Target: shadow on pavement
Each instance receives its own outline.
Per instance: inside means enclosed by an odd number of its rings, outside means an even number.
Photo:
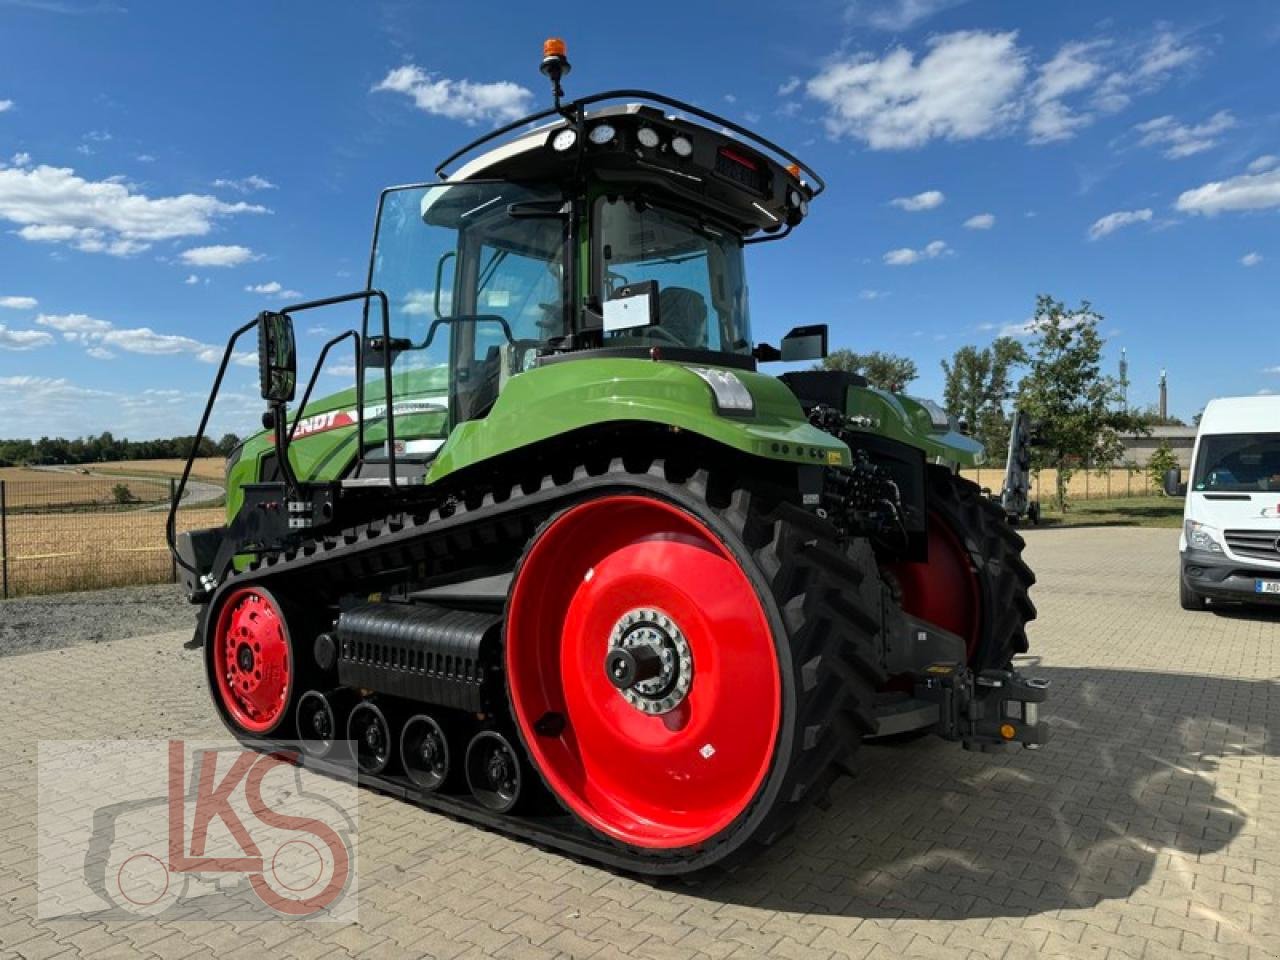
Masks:
[[[1020,917],[1128,897],[1149,882],[1158,858],[1167,850],[1193,856],[1221,851],[1242,831],[1246,814],[1218,791],[1214,779],[1223,757],[1277,756],[1280,692],[1275,682],[1131,671],[1037,667],[1033,671],[1054,681],[1054,740],[1042,752],[970,753],[931,737],[904,745],[863,748],[858,779],[842,781],[827,812],[810,811],[792,835],[736,872],[683,892],[708,899],[787,911],[863,917]]]

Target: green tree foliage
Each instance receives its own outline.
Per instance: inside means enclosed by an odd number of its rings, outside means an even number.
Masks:
[[[1150,427],[1157,426],[1186,426],[1185,422],[1179,418],[1171,415],[1161,416],[1157,405],[1153,403],[1147,406],[1136,409],[1134,413],[1143,423]]]
[[[132,502],[136,499],[129,487],[125,484],[119,483],[112,486],[112,495],[115,503],[120,504],[127,504]]]
[[[1167,440],[1162,440],[1148,461],[1146,471],[1149,482],[1153,489],[1159,490],[1163,489],[1164,476],[1166,472],[1179,466],[1179,462],[1176,455],[1171,448]]]
[[[186,458],[190,451],[194,438],[190,436],[142,441],[118,440],[108,431],[97,436],[72,439],[43,437],[36,441],[23,439],[11,440],[0,439],[0,466],[92,463],[125,460]],[[200,456],[226,455],[240,440],[232,434],[228,434],[216,443],[208,437],[202,439],[199,451]]]
[[[1022,344],[1009,337],[999,337],[988,347],[965,346],[957,350],[950,361],[941,361],[945,377],[944,403],[949,413],[966,421],[973,435],[983,443],[990,457],[998,461],[1007,448],[1010,424],[1006,403],[1015,393],[1012,375],[1014,368],[1028,362],[1028,356]]]
[[[852,372],[865,377],[871,386],[887,390],[900,391],[918,377],[918,368],[913,360],[899,355],[877,351],[863,354],[843,348],[833,351],[814,368]]]
[[[1100,317],[1086,300],[1072,311],[1048,295],[1040,295],[1037,300],[1028,372],[1020,383],[1017,403],[1039,423],[1042,444],[1032,449],[1034,467],[1057,469],[1056,507],[1061,511],[1067,510],[1067,485],[1074,471],[1091,463],[1109,463],[1118,458],[1123,449],[1118,434],[1149,432],[1138,416],[1120,409],[1121,396],[1118,381],[1102,373],[1100,364],[1103,339],[1098,330]]]

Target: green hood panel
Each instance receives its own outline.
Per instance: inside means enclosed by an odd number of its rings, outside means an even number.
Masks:
[[[687,430],[752,455],[798,463],[848,464],[850,452],[842,442],[809,424],[797,400],[777,378],[748,371],[732,371],[752,395],[755,410],[749,414],[720,414],[716,410],[711,387],[687,365],[639,359],[583,359],[541,366],[512,378],[486,418],[458,425],[432,465],[427,481],[431,482],[492,457],[569,432],[607,422],[639,421]]]
[[[957,464],[962,467],[977,467],[985,462],[985,451],[981,444],[972,438],[960,433],[949,424],[942,426],[940,421],[936,424],[929,405],[918,399],[869,387],[850,387],[847,394],[847,415],[865,418],[869,423],[863,427],[867,432],[885,436],[922,449],[930,461]]]
[[[432,484],[457,471],[544,440],[603,423],[629,421],[658,424],[695,433],[747,454],[794,463],[848,465],[851,459],[846,444],[809,424],[797,399],[778,378],[749,371],[731,371],[753,396],[753,412],[718,414],[712,389],[690,366],[672,362],[615,358],[576,359],[540,366],[510,378],[487,417],[457,425],[430,465],[426,481]],[[356,407],[354,388],[309,402],[290,450],[290,461],[300,479],[328,481],[343,477],[356,458],[356,432],[352,418]],[[447,430],[445,381],[442,368],[396,375],[395,430],[397,441],[444,437]],[[262,459],[275,451],[270,432],[263,431],[249,439],[228,474],[227,517],[234,517],[242,502],[241,486],[259,480]],[[377,443],[385,441],[384,401],[378,383],[366,388],[366,442]]]

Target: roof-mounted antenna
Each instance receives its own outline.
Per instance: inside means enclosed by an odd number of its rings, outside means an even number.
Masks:
[[[567,58],[567,48],[564,40],[556,37],[545,39],[543,47],[543,57],[540,68],[542,73],[550,79],[553,89],[554,106],[557,111],[561,112],[561,101],[564,95],[561,83],[561,78],[571,72],[571,65]]]

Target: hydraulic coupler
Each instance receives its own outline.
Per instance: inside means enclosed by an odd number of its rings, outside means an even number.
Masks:
[[[1050,682],[1044,679],[1025,677],[1013,670],[985,670],[975,674],[963,666],[953,663],[935,663],[927,667],[915,686],[915,698],[937,704],[939,713],[935,732],[945,739],[961,742],[965,749],[986,751],[1000,747],[1007,743],[1021,743],[1026,749],[1037,749],[1049,741],[1050,735],[1049,725],[1040,718],[1040,705],[1046,700]]]

